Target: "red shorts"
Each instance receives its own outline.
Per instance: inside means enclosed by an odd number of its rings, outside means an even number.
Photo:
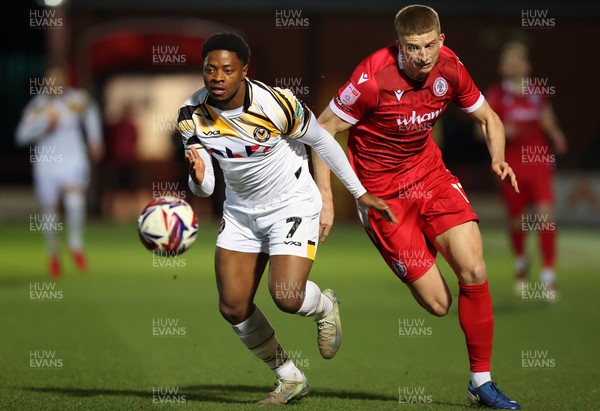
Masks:
[[[502,194],[510,217],[517,217],[521,215],[527,206],[532,205],[548,203],[550,204],[554,202],[554,189],[553,185],[554,173],[554,168],[550,165],[523,165],[515,169],[513,167],[518,182],[520,193],[516,193],[509,184],[502,184]]]
[[[377,211],[358,206],[359,217],[367,233],[388,265],[403,282],[409,283],[418,279],[428,271],[435,262],[437,251],[433,244],[437,236],[451,228],[470,221],[479,221],[466,196],[458,179],[448,171],[431,174],[419,182],[399,191],[399,196],[385,200],[395,213],[399,223],[392,225],[384,220]]]

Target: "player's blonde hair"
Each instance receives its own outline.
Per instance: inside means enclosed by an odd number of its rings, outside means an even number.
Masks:
[[[396,14],[394,22],[398,37],[403,37],[411,35],[417,35],[427,33],[434,30],[439,34],[441,34],[441,28],[438,14],[433,8],[423,5],[416,4],[404,7]]]

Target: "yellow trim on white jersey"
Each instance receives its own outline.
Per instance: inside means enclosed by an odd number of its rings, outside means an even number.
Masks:
[[[292,189],[299,180],[304,181],[308,176],[308,170],[302,174],[301,169],[307,166],[306,161],[307,155],[303,144],[295,139],[303,136],[307,131],[311,116],[310,110],[294,96],[290,90],[270,87],[259,81],[246,79],[246,93],[244,106],[242,110],[223,111],[209,104],[209,94],[206,88],[198,90],[179,109],[178,127],[185,149],[193,147],[204,148],[218,161],[223,171],[227,186],[227,199],[233,201],[258,202],[270,198],[279,198],[292,193]]]

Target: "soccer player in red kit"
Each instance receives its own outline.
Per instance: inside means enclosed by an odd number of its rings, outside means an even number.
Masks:
[[[319,122],[331,134],[349,130],[348,155],[352,166],[364,186],[375,195],[384,198],[396,214],[399,224],[390,225],[377,214],[358,205],[359,215],[366,231],[388,265],[409,288],[417,302],[433,315],[445,316],[451,304],[451,293],[435,262],[436,254],[440,252],[456,274],[459,284],[458,310],[460,325],[465,334],[471,373],[467,394],[471,401],[495,409],[520,409],[519,404],[506,396],[491,379],[490,368],[494,322],[477,216],[472,209],[459,181],[444,165],[440,150],[431,137],[433,125],[452,101],[482,127],[491,157],[491,170],[518,191],[516,177],[504,158],[504,132],[502,123],[490,107],[457,56],[443,44],[445,37],[441,32],[438,15],[431,7],[411,4],[396,14],[395,23],[398,39],[394,45],[378,50],[359,63],[348,82],[344,84],[319,118]],[[316,160],[315,176],[328,209],[332,209],[328,170]],[[325,239],[332,221],[321,221],[321,242]]]
[[[499,70],[502,81],[492,86],[486,93],[486,99],[503,122],[506,132],[506,159],[512,166],[519,177],[522,193],[518,195],[504,185],[502,191],[508,213],[510,238],[513,252],[516,258],[516,291],[521,295],[522,283],[527,280],[530,262],[525,251],[525,231],[537,231],[539,235],[539,243],[542,260],[541,280],[550,289],[557,293],[554,267],[556,251],[556,224],[553,217],[554,192],[553,183],[556,154],[564,154],[567,149],[567,143],[563,133],[559,126],[552,108],[548,101],[550,89],[534,85],[528,78],[531,71],[528,48],[520,42],[509,42],[504,46],[500,58]],[[524,214],[530,206],[535,214]]]

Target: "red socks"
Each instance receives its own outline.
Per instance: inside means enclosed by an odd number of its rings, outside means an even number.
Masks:
[[[464,285],[459,283],[459,292],[458,307],[459,321],[462,329],[465,335],[470,365],[471,372],[485,372],[490,371],[491,356],[492,352],[494,321],[493,317],[491,296],[489,292],[487,279],[486,282],[480,285]]]
[[[524,255],[524,241],[525,235],[521,228],[517,229],[510,229],[510,236],[511,244],[513,251],[516,256],[520,256]]]
[[[556,230],[545,230],[540,233],[540,239],[539,237],[542,259],[543,267],[548,268],[554,267],[555,258],[556,250]]]

